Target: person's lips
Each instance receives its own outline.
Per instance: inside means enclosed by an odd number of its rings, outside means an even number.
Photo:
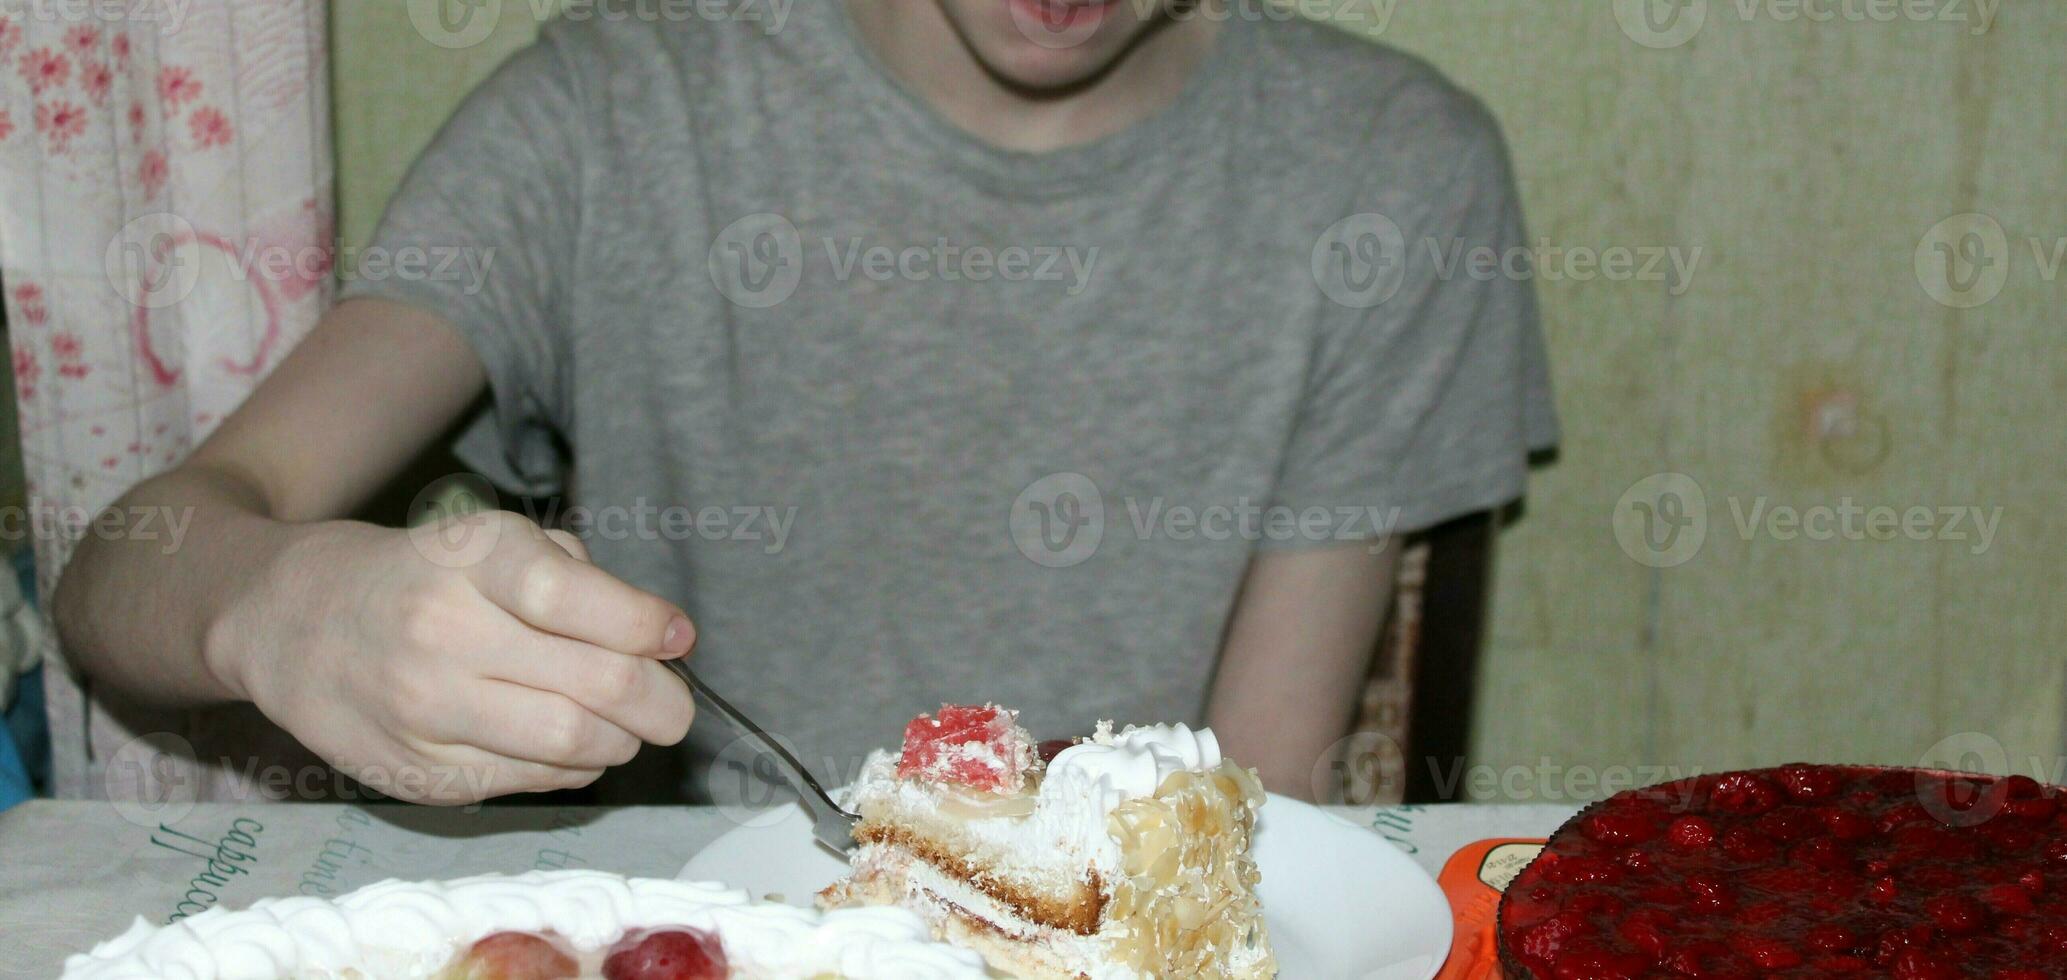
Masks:
[[[1026,28],[1055,33],[1087,30],[1096,27],[1125,0],[1007,0],[1015,20]]]

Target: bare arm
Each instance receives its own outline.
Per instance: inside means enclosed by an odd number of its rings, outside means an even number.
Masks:
[[[579,542],[507,514],[473,516],[465,523],[484,548],[462,561],[430,552],[414,534],[340,520],[458,417],[486,384],[478,358],[448,323],[404,305],[370,300],[341,304],[185,465],[138,487],[117,506],[171,508],[189,522],[182,541],[168,552],[160,541],[94,537],[81,544],[53,600],[55,619],[72,661],[99,684],[137,703],[173,706],[249,701],[326,760],[376,788],[431,802],[466,802],[503,793],[581,785],[633,754],[642,741],[672,743],[684,736],[694,711],[685,690],[658,661],[688,651],[694,630],[675,605],[626,585],[588,564]]]
[[[1265,553],[1253,559],[1234,612],[1208,707],[1208,721],[1230,756],[1257,769],[1267,789],[1303,800],[1314,797],[1312,772],[1330,745],[1347,733],[1393,589],[1397,547],[1360,544],[1346,547]]]
[[[71,660],[95,680],[135,699],[177,707],[245,699],[244,693],[204,658],[207,631],[294,536],[291,524],[340,517],[359,504],[455,418],[486,384],[478,360],[455,332],[430,315],[399,304],[361,300],[336,307],[245,404],[179,468],[137,486],[116,507],[169,508],[187,523],[184,536],[169,554],[161,541],[90,537],[80,544],[54,597],[54,615]]]

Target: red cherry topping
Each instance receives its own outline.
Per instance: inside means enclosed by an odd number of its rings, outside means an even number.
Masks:
[[[602,969],[604,980],[728,980],[730,970],[722,947],[715,936],[698,930],[670,928],[636,933],[620,941],[605,959]]]
[[[1769,811],[1780,803],[1780,792],[1774,784],[1762,776],[1746,773],[1732,773],[1718,778],[1710,789],[1713,806],[1726,813],[1757,815]]]
[[[566,980],[580,976],[579,966],[551,937],[528,933],[504,932],[491,935],[474,943],[458,962],[441,974],[441,980]]]
[[[2025,980],[2067,973],[2067,827],[2062,791],[2028,780],[1887,769],[1797,764],[1767,771],[1703,776],[1619,795],[1570,821],[1510,886],[1500,908],[1502,974],[1512,980],[1579,978],[1868,978]]]
[[[992,705],[974,706],[944,705],[937,715],[922,715],[908,723],[897,771],[900,778],[952,783],[982,791],[1014,793],[1023,786],[1024,774],[1034,755],[1030,735],[1016,724],[1016,713]]]
[[[1844,787],[1844,777],[1840,772],[1825,768],[1798,764],[1782,767],[1776,774],[1776,780],[1794,800],[1806,802],[1820,801],[1833,797]]]

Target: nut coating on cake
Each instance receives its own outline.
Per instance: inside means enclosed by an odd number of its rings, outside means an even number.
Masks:
[[[821,896],[829,906],[898,905],[918,913],[940,937],[981,951],[995,969],[1026,978],[1137,980],[1154,977],[1247,980],[1277,973],[1254,889],[1260,877],[1248,849],[1263,791],[1252,772],[1222,758],[1212,732],[1178,725],[1114,729],[1107,723],[1087,738],[1038,746],[1008,709],[950,706],[910,723],[901,753],[874,752],[846,800],[861,816],[851,875]]]

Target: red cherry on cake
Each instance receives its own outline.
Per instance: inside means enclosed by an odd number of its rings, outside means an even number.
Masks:
[[[1043,763],[1051,762],[1064,751],[1077,743],[1078,739],[1050,739],[1040,742],[1037,748],[1037,755]]]
[[[908,723],[897,771],[899,778],[941,781],[989,792],[1011,792],[1019,789],[1031,753],[1030,736],[1016,725],[1013,713],[994,705],[972,706],[943,705],[937,716],[923,714]]]
[[[722,947],[716,937],[700,931],[687,929],[659,929],[631,935],[619,942],[605,960],[602,970],[604,980],[726,980],[731,974]]]
[[[1776,774],[1776,780],[1794,800],[1806,802],[1814,802],[1834,797],[1842,790],[1844,782],[1842,774],[1828,768],[1798,764],[1782,767]]]
[[[525,933],[505,932],[492,935],[475,942],[460,960],[440,975],[440,980],[568,980],[581,976],[577,963],[552,940],[544,936]]]
[[[1715,842],[1717,834],[1713,823],[1703,817],[1690,815],[1678,818],[1668,830],[1668,839],[1672,846],[1684,850],[1698,850],[1706,848]]]
[[[1731,773],[1718,778],[1711,788],[1711,799],[1717,808],[1730,813],[1756,815],[1769,811],[1780,803],[1782,793],[1773,783],[1759,775],[1747,773]]]

